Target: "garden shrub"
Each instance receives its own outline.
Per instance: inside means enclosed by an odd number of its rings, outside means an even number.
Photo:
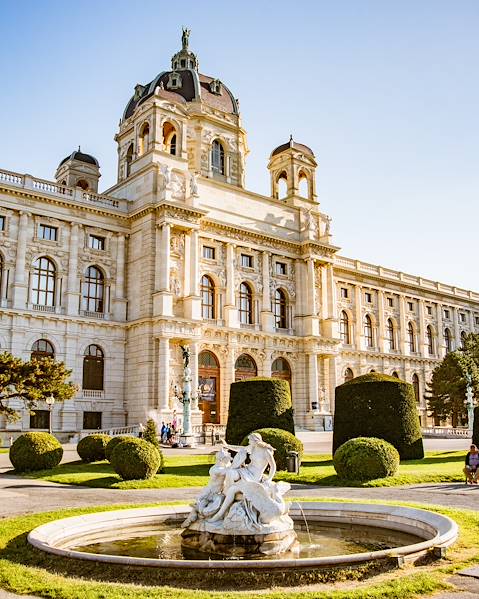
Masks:
[[[273,428],[262,428],[253,432],[259,433],[264,441],[272,446],[275,450],[274,457],[278,471],[287,469],[287,463],[286,459],[288,451],[294,451],[298,452],[300,462],[302,458],[304,449],[301,441],[292,434],[285,430]],[[241,444],[245,446],[248,445],[248,435],[243,440]]]
[[[160,449],[160,442],[159,444],[157,425],[153,419],[148,419],[146,426],[144,430],[142,438],[146,441],[151,443],[158,449]]]
[[[108,444],[112,437],[104,434],[93,434],[87,436],[80,440],[77,446],[77,451],[82,461],[87,463],[92,462],[105,460],[106,458],[105,451]]]
[[[348,441],[339,447],[335,453],[333,459],[333,465],[340,479],[364,481],[394,476],[397,472],[399,465],[400,458],[397,449],[391,444],[382,439],[374,438],[358,437]]]
[[[240,444],[244,437],[251,432],[260,428],[274,428],[286,430],[294,435],[293,411],[289,383],[284,380],[268,378],[254,378],[232,383],[230,389],[229,411],[226,432],[226,441],[233,444]]]
[[[137,437],[129,436],[123,436],[119,435],[111,438],[108,442],[105,448],[105,457],[110,463],[111,461],[111,456],[114,449],[119,443],[125,440],[131,439],[135,439]]]
[[[374,437],[383,439],[392,444],[399,452],[401,459],[407,460],[424,458],[423,442],[413,385],[391,376],[375,373],[371,373],[355,378],[337,387],[335,391],[335,407],[333,441],[333,454],[344,442],[356,437]]]
[[[163,467],[163,455],[161,450],[157,449],[154,445],[143,439],[129,438],[116,445],[111,456],[111,463],[115,471],[123,480],[134,480],[151,478]]]
[[[18,437],[13,443],[9,451],[9,457],[12,464],[17,472],[33,471],[53,468],[59,464],[63,455],[63,448],[57,439],[51,434],[44,432],[29,432]]]

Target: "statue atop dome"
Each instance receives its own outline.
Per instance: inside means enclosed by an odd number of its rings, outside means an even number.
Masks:
[[[192,31],[186,28],[182,28],[182,49],[184,50],[188,50],[189,41],[189,37],[191,32]]]

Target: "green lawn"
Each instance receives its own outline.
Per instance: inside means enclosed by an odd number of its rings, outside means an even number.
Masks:
[[[0,448],[0,453],[9,453],[9,449],[5,448]]]
[[[165,460],[165,472],[149,480],[141,481],[122,481],[114,472],[108,462],[98,462],[91,464],[84,464],[80,462],[73,462],[61,465],[53,469],[31,473],[25,476],[58,483],[107,488],[127,489],[201,487],[208,483],[208,471],[215,457],[211,455],[168,456]],[[345,481],[336,476],[330,456],[312,455],[304,457],[300,473],[296,475],[284,472],[278,473],[275,479],[299,483],[329,486],[360,486],[364,487],[387,486],[396,486],[408,484],[447,482],[464,482],[462,470],[464,461],[464,452],[429,452],[423,460],[408,461],[401,463],[398,475],[394,477],[363,482]]]
[[[208,570],[208,576],[200,581],[189,579],[187,572],[164,571],[153,568],[125,568],[112,564],[102,564],[100,568],[93,562],[71,560],[43,553],[31,547],[26,540],[28,532],[41,524],[64,517],[121,508],[117,506],[64,510],[0,520],[0,588],[16,593],[59,599],[148,599],[242,599],[281,599],[286,595],[291,599],[408,599],[425,596],[440,589],[449,588],[447,577],[461,568],[476,565],[479,561],[477,542],[479,531],[479,514],[473,511],[400,503],[439,512],[452,518],[460,525],[460,538],[448,551],[446,559],[415,567],[411,566],[389,571],[369,579],[367,572],[358,578],[354,571],[342,571],[345,577],[336,578],[337,582],[308,586],[308,576],[291,589],[266,588],[256,591],[246,585],[248,573],[243,573],[240,580],[236,573],[233,580],[222,572],[216,579],[213,572]],[[322,575],[319,570],[315,572],[317,582]],[[288,585],[286,580],[278,586]]]

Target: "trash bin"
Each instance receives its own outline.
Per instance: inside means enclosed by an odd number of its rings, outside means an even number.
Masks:
[[[287,471],[293,473],[298,474],[299,472],[300,465],[299,460],[299,456],[298,452],[294,451],[288,451],[287,454],[286,460],[287,464]]]

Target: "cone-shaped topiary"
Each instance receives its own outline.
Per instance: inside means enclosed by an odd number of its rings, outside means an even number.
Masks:
[[[105,456],[108,461],[111,462],[111,456],[114,449],[119,443],[125,440],[134,439],[137,437],[129,436],[113,436],[107,444],[105,448]]]
[[[92,462],[106,460],[105,450],[107,445],[112,438],[111,436],[100,434],[93,434],[87,436],[80,440],[77,446],[77,451],[82,461],[87,463]]]
[[[127,439],[116,445],[111,456],[111,463],[115,471],[123,480],[132,480],[152,478],[163,465],[163,456],[161,451],[157,449],[154,445],[143,439],[131,438],[133,439]]]
[[[240,444],[246,435],[255,430],[262,428],[276,428],[285,430],[295,435],[290,389],[288,382],[284,380],[268,378],[255,378],[231,383],[230,394],[229,411],[226,432],[226,440],[233,444]]]
[[[333,459],[333,464],[339,478],[347,480],[356,480],[360,481],[377,479],[394,476],[398,470],[400,458],[398,452],[394,446],[382,439],[374,438],[357,437],[348,441],[339,447],[335,453]]]
[[[51,434],[44,432],[29,432],[18,437],[10,447],[9,456],[11,462],[17,472],[22,472],[40,470],[53,468],[60,463],[63,455],[63,448],[57,439]]]
[[[406,382],[391,376],[375,373],[357,377],[337,387],[335,393],[335,408],[333,442],[333,454],[344,442],[356,437],[374,437],[383,439],[395,446],[403,460],[422,459],[424,455],[423,443],[413,386]]]
[[[147,422],[143,434],[142,438],[147,441],[151,443],[158,449],[160,449],[160,444],[158,438],[158,432],[156,424],[154,420],[150,418]]]
[[[264,428],[253,431],[259,433],[264,441],[272,446],[275,450],[274,457],[278,471],[287,469],[287,453],[291,451],[298,452],[300,462],[303,454],[303,444],[297,437],[285,430],[273,428]],[[248,445],[248,435],[243,440],[241,444],[245,446]]]

